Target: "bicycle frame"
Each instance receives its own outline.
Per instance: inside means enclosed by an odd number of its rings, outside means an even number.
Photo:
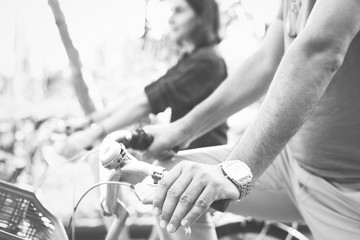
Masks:
[[[115,215],[115,218],[112,224],[106,237],[106,240],[113,240],[118,239],[124,226],[129,214],[126,208],[118,201],[118,197],[121,196],[119,187],[114,185],[108,185],[107,190],[107,196],[102,205],[101,204],[104,214],[104,215],[108,216]],[[120,181],[121,177],[121,175],[114,173],[109,177],[109,181]]]

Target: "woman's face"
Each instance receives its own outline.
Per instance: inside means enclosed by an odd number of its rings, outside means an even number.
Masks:
[[[191,36],[192,32],[196,25],[197,17],[194,11],[188,4],[186,0],[168,0],[171,12],[171,15],[169,19],[170,31],[170,35],[171,39],[177,43],[181,43],[184,41],[191,41]]]

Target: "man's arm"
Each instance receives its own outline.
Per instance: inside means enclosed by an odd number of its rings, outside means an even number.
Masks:
[[[262,96],[267,89],[274,75],[278,65],[283,55],[283,31],[281,19],[276,19],[270,26],[261,47],[251,56],[242,63],[238,68],[235,73],[230,76],[206,99],[181,119],[164,127],[160,126],[151,127],[145,130],[154,135],[154,142],[150,147],[149,151],[152,153],[158,153],[166,149],[180,146],[202,135],[223,122],[231,115],[249,105]]]
[[[254,102],[265,93],[269,86],[281,59],[283,55],[284,47],[282,32],[282,22],[277,18],[271,25],[261,47],[255,53],[242,63],[232,75],[207,99],[179,121],[184,131],[187,138],[193,139],[200,136],[220,124],[230,116],[240,110],[248,106]]]
[[[305,121],[316,105],[336,72],[340,67],[351,42],[360,29],[360,0],[354,0],[342,1],[338,0],[318,0],[313,9],[305,29],[293,43],[285,55],[274,78],[257,118],[246,131],[241,140],[227,159],[239,159],[248,164],[253,173],[255,181]],[[187,226],[195,221],[203,213],[215,199],[233,198],[235,186],[229,181],[225,181],[219,166],[209,166],[196,164],[196,171],[192,170],[191,163],[184,163],[175,167],[166,176],[160,185],[154,201],[155,212],[160,214],[164,224],[171,231],[176,230],[180,225]],[[192,182],[200,181],[196,184]]]
[[[239,159],[248,163],[256,180],[306,120],[316,106],[336,72],[341,66],[351,42],[360,29],[360,0],[345,1],[329,0],[318,0],[313,9],[304,30],[292,44],[287,51],[281,63],[259,112],[257,119],[251,124],[231,154],[228,159]]]

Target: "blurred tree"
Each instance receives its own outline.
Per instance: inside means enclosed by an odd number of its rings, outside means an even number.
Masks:
[[[89,93],[89,89],[84,79],[82,69],[82,65],[78,51],[74,46],[71,39],[67,26],[64,15],[60,7],[58,0],[48,0],[48,3],[53,13],[57,27],[58,27],[59,33],[67,54],[72,72],[73,84],[80,104],[85,114],[89,114],[97,110],[96,109],[95,105]]]

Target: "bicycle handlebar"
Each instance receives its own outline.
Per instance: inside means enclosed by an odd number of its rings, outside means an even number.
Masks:
[[[132,139],[131,132],[127,131],[118,131],[107,137],[102,144],[100,148],[100,161],[104,167],[111,170],[114,169],[121,174],[121,172],[133,173],[138,174],[144,176],[151,176],[151,177],[156,185],[164,176],[166,173],[165,169],[159,166],[155,166],[145,162],[140,161],[127,152],[126,147],[122,143],[118,143],[120,139],[123,139],[123,142],[130,143]],[[210,207],[218,211],[224,212],[227,208],[231,199],[224,199],[213,202]],[[133,141],[138,143],[142,141],[148,141],[152,137],[146,137],[143,136]],[[143,132],[139,134],[147,134]]]

